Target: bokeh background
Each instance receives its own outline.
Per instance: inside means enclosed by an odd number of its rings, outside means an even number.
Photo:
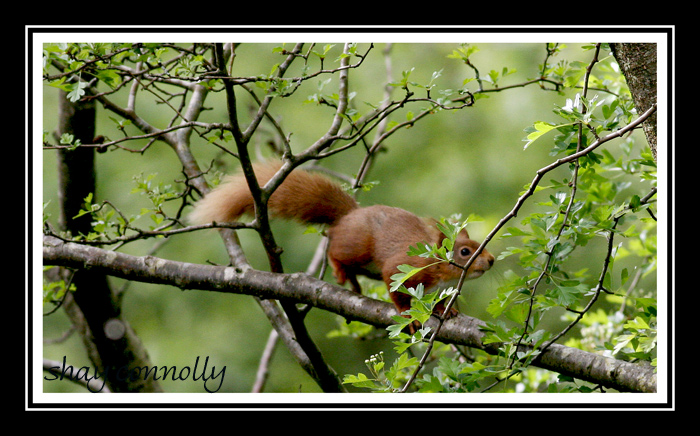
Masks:
[[[537,121],[558,122],[552,110],[576,94],[574,89],[563,94],[541,90],[537,84],[487,95],[470,108],[430,115],[389,138],[366,180],[381,182],[373,189],[358,196],[362,205],[383,204],[404,208],[422,216],[477,215],[484,219],[469,226],[471,237],[480,241],[512,208],[524,185],[531,181],[536,171],[555,159],[548,154],[552,138],[542,140],[524,151],[524,129]],[[249,392],[271,327],[257,304],[250,297],[197,291],[183,291],[167,286],[125,282],[111,277],[114,289],[125,289],[123,312],[145,345],[154,365],[192,366],[197,356],[218,368],[226,365],[225,382],[220,392]],[[151,203],[143,196],[131,193],[134,176],[156,174],[155,182],[182,188],[180,165],[173,151],[158,141],[142,154],[115,150],[97,155],[98,201],[107,198],[127,214],[136,214]],[[459,47],[459,43],[396,43],[391,48],[391,75],[398,81],[402,71],[413,69],[411,81],[428,83],[434,71],[442,71],[432,96],[442,89],[459,89],[466,78],[474,77],[473,71],[448,55]],[[345,322],[336,315],[311,309],[307,319],[312,335],[334,369],[341,375],[367,371],[363,360],[382,350],[390,361],[394,350],[382,334],[363,340],[328,335]],[[317,91],[318,80],[305,83],[292,97],[275,100],[270,109],[290,137],[295,152],[305,149],[327,130],[332,114],[332,108],[302,102]],[[491,70],[501,71],[504,66],[518,71],[499,82],[501,86],[519,83],[538,76],[546,51],[543,43],[476,43],[480,51],[470,58],[483,77]],[[204,231],[171,238],[154,255],[176,261],[229,263],[216,231]],[[377,44],[359,69],[350,70],[350,86],[355,95],[351,105],[362,113],[370,109],[365,102],[376,104],[382,100],[387,74],[383,52],[387,44]],[[304,271],[318,244],[318,234],[304,234],[302,225],[274,221],[276,240],[285,248],[283,259],[286,271]],[[466,283],[459,305],[463,313],[489,321],[485,309],[508,269],[517,269],[512,258],[506,258],[482,278]],[[317,386],[295,363],[280,342],[273,359],[265,392],[320,392]],[[272,50],[280,45],[249,43],[239,46],[233,72],[241,76],[264,74],[283,59]],[[57,219],[56,160],[55,151],[42,151],[45,211]],[[91,366],[77,334],[64,343],[44,346],[44,357],[60,361],[65,355],[71,364]],[[360,146],[322,161],[324,167],[347,174],[355,174],[365,151]],[[139,114],[157,126],[166,126],[172,113],[153,103],[147,93],[140,93]],[[253,266],[267,270],[267,261],[254,232],[239,232],[242,244]],[[43,96],[43,129],[48,132],[55,131],[58,92],[45,85]],[[42,320],[45,339],[59,337],[70,325],[61,311]],[[223,122],[227,117],[221,94],[210,94],[202,121]],[[192,147],[203,168],[221,155],[219,151],[194,135]],[[581,50],[581,44],[569,44],[555,60],[590,62],[593,52]],[[164,381],[162,385],[167,392],[204,392],[201,381]],[[114,139],[120,136],[109,117],[115,117],[98,106],[98,133]],[[265,124],[252,144],[265,155],[267,142],[275,139],[272,129]],[[44,382],[44,392],[85,392],[68,382]],[[127,245],[121,251],[145,256],[157,241],[149,240]],[[495,256],[514,242],[497,238],[487,247]],[[229,156],[219,161],[220,171],[236,171],[237,163]],[[520,217],[538,209],[536,195],[523,208]],[[420,105],[413,105],[393,118],[402,122],[406,111],[420,112]],[[594,252],[605,243],[602,237],[586,248]],[[563,169],[546,177],[561,179],[568,173]],[[323,89],[335,93],[337,77]],[[249,102],[240,108],[244,118],[253,105]],[[560,314],[552,313],[552,327],[558,326]],[[578,260],[583,268],[592,256],[587,254]],[[146,228],[151,223],[147,217],[137,222]],[[299,74],[299,61],[288,75]],[[401,98],[401,89],[394,89],[394,99]],[[133,148],[144,146],[145,142],[128,143]],[[337,44],[331,53],[337,54],[343,44]],[[368,44],[360,44],[358,51],[364,53]],[[123,103],[123,93],[113,99]],[[647,143],[640,137],[637,148]],[[327,68],[336,56],[330,54]],[[413,89],[418,96],[425,91]]]

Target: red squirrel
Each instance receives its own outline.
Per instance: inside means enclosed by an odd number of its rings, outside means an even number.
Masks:
[[[328,225],[327,234],[329,239],[328,258],[337,282],[342,286],[348,280],[355,292],[362,292],[356,276],[361,275],[383,281],[390,290],[391,276],[399,272],[398,265],[406,264],[420,268],[436,261],[432,259],[406,255],[409,247],[421,242],[440,245],[445,236],[439,231],[434,220],[421,218],[403,209],[380,205],[362,207],[336,183],[320,174],[294,169],[272,194],[268,203],[268,209],[274,217],[294,219],[303,223]],[[213,222],[225,223],[237,221],[242,214],[254,214],[254,202],[243,173],[225,177],[223,182],[195,204],[189,220],[197,224]],[[459,279],[462,269],[443,261],[422,270],[403,283],[408,289],[422,283],[427,291],[438,285],[446,286]],[[464,266],[480,244],[470,239],[466,230],[461,230],[455,243],[453,261]],[[468,269],[466,279],[478,278],[491,268],[495,258],[484,249]],[[281,168],[281,161],[254,164],[254,169],[259,185],[263,186]],[[410,296],[400,292],[389,292],[399,314],[410,309]],[[458,312],[453,308],[445,317],[453,316]],[[437,306],[436,313],[444,307]]]

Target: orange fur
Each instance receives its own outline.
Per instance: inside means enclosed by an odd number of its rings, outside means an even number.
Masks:
[[[439,245],[444,237],[437,229],[433,220],[426,220],[402,209],[379,205],[362,207],[337,184],[324,176],[297,169],[291,172],[270,198],[267,209],[275,216],[307,223],[328,225],[329,246],[328,255],[336,280],[342,285],[348,280],[356,292],[362,291],[356,277],[362,275],[384,281],[388,288],[392,282],[391,276],[399,272],[397,267],[404,263],[420,268],[435,261],[407,254],[408,248],[422,242]],[[254,213],[254,203],[246,181],[242,174],[227,177],[223,183],[212,191],[196,204],[190,218],[193,223],[220,222],[230,222],[238,220],[241,215]],[[404,283],[408,287],[414,287],[421,282],[427,289],[456,280],[461,276],[462,269],[444,262],[426,268]],[[464,229],[458,236],[454,249],[454,260],[461,265],[465,264],[480,244],[470,239]],[[467,278],[478,278],[492,266],[494,258],[488,251],[484,250],[468,269]],[[254,169],[258,182],[262,187],[281,167],[280,161],[264,164],[255,164]],[[391,297],[399,313],[410,308],[410,296],[394,291]]]

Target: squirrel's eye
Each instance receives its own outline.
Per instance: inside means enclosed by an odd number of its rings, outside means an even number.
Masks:
[[[463,247],[462,249],[461,247],[460,254],[463,256],[469,256],[471,254],[471,250],[469,248],[465,247]]]

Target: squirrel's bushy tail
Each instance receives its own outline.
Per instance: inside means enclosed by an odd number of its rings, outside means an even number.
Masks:
[[[331,225],[358,206],[357,202],[336,183],[324,176],[295,168],[271,196],[267,206],[272,215],[281,218],[294,219],[306,223]],[[225,177],[223,182],[195,204],[195,208],[189,217],[193,224],[202,224],[214,221],[219,223],[236,221],[244,214],[252,215],[254,211],[254,202],[243,173]],[[278,161],[254,164],[254,170],[260,186],[264,186],[283,165]]]

